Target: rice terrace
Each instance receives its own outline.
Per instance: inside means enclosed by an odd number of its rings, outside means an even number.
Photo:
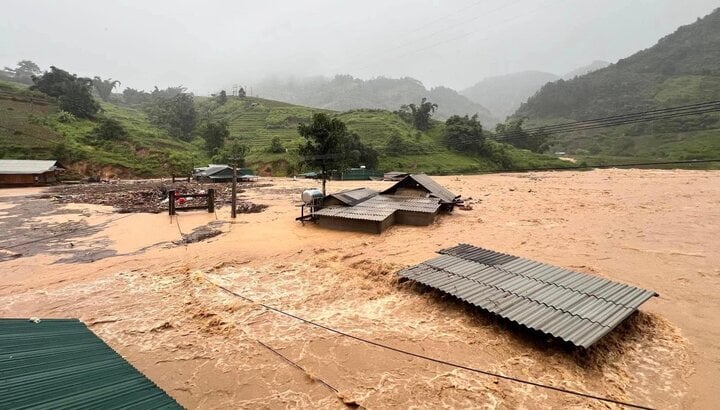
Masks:
[[[6,47],[0,55],[0,153],[0,408],[268,408],[709,409],[720,400],[720,41],[720,11],[712,1],[596,4],[472,1],[335,3],[314,1],[241,4],[220,0],[207,3],[106,2],[102,12],[85,0],[78,8],[44,1],[4,6],[9,21],[0,23]]]

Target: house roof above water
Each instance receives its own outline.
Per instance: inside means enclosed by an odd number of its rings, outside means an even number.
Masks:
[[[378,191],[366,188],[357,188],[353,189],[350,189],[327,195],[327,197],[335,198],[339,201],[348,206],[354,206],[367,200],[377,195]]]
[[[425,174],[410,174],[399,181],[389,188],[381,192],[381,194],[395,194],[399,188],[420,188],[425,191],[431,196],[439,199],[446,204],[452,204],[456,202],[459,197],[441,185]]]
[[[46,172],[59,171],[66,169],[57,160],[24,160],[0,159],[0,174],[42,174]]]
[[[181,409],[178,403],[121,357],[77,319],[45,319],[38,321],[23,319],[0,319],[0,402],[0,408],[26,408],[45,409],[68,408],[132,408],[155,409]]]

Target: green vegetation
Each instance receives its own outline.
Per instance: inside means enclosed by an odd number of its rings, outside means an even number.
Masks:
[[[39,91],[44,94],[58,99],[59,105],[62,110],[69,112],[77,117],[91,119],[95,117],[100,108],[98,103],[94,99],[91,92],[92,86],[92,80],[88,78],[81,78],[76,75],[53,66],[51,66],[49,71],[40,76],[32,76],[33,85],[29,88]]]
[[[304,141],[298,132],[298,125],[309,122],[314,113],[324,113],[345,123],[349,134],[347,150],[355,152],[355,164],[383,170],[402,170],[440,174],[515,167],[560,166],[568,163],[549,156],[538,155],[501,144],[491,143],[494,160],[470,153],[449,151],[444,140],[445,124],[430,119],[428,131],[420,131],[394,113],[383,110],[357,110],[340,113],[315,109],[259,98],[228,96],[223,105],[217,98],[194,97],[192,102],[197,124],[187,137],[172,135],[155,114],[152,104],[160,92],[166,102],[184,93],[180,86],[150,93],[126,88],[122,94],[111,94],[110,101],[129,99],[124,106],[101,101],[101,110],[95,119],[81,118],[59,108],[57,99],[15,83],[0,82],[0,158],[57,158],[73,167],[78,173],[129,176],[185,175],[191,167],[211,162],[229,162],[231,158],[237,158],[262,174],[285,175],[300,171],[299,145]],[[226,122],[228,133],[217,140],[210,150],[203,136],[204,125],[208,123]]]
[[[716,100],[720,100],[720,48],[720,8],[707,16],[661,39],[653,47],[639,52],[608,67],[571,80],[549,83],[517,111],[514,118],[527,118],[527,125],[533,127],[678,106]],[[624,158],[624,162],[664,161],[720,158],[720,113],[707,113],[698,115],[657,120],[649,122],[553,135],[548,142],[549,149],[554,152],[560,151],[591,164],[600,158]]]
[[[80,118],[59,108],[57,99],[18,84],[0,81],[0,157],[26,159],[57,159],[71,167],[75,174],[131,176],[150,176],[169,175],[173,157],[176,165],[187,157],[187,163],[183,173],[187,174],[192,166],[192,156],[197,164],[207,163],[208,159],[202,150],[202,146],[173,139],[167,132],[150,125],[146,114],[139,110],[106,103],[100,103],[101,113],[96,120]]]

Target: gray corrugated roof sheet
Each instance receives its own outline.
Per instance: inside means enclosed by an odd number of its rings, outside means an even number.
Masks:
[[[410,185],[420,186],[424,188],[430,195],[440,199],[444,203],[451,204],[455,202],[458,196],[454,194],[441,185],[425,174],[410,174],[392,186],[381,193],[386,194],[394,193],[399,187],[406,187]]]
[[[643,303],[658,294],[654,292],[554,266],[465,244],[439,251],[440,256],[400,271],[399,275],[446,292],[474,305],[532,329],[546,333],[579,346],[587,348],[613,329],[631,314]]]
[[[24,319],[0,319],[0,408],[33,408],[37,409],[78,408],[131,408],[154,409],[178,409],[182,407],[121,357],[77,319],[45,319],[37,323]]]
[[[0,159],[0,174],[41,174],[46,172],[65,169],[55,160],[22,160]]]
[[[396,196],[378,195],[359,204],[358,207],[368,207],[388,209],[426,213],[432,213],[437,212],[441,205],[439,200],[434,198],[428,198],[406,197]]]
[[[328,197],[332,197],[349,206],[353,206],[377,195],[378,191],[366,188],[356,188],[342,191],[328,195]]]
[[[392,215],[395,211],[395,209],[388,209],[364,207],[345,207],[342,206],[338,207],[332,207],[324,208],[315,212],[314,215],[320,216],[340,218],[361,220],[374,221],[383,221]]]

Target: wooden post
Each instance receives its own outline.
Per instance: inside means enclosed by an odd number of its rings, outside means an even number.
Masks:
[[[209,188],[207,193],[207,197],[208,213],[212,213],[215,211],[214,204],[215,193],[215,189],[211,188]]]
[[[171,216],[175,215],[175,191],[171,189],[168,193],[169,215]]]
[[[233,166],[232,188],[231,199],[231,218],[234,219],[236,218],[237,208],[237,195],[236,197],[237,189],[237,165],[234,161]]]

